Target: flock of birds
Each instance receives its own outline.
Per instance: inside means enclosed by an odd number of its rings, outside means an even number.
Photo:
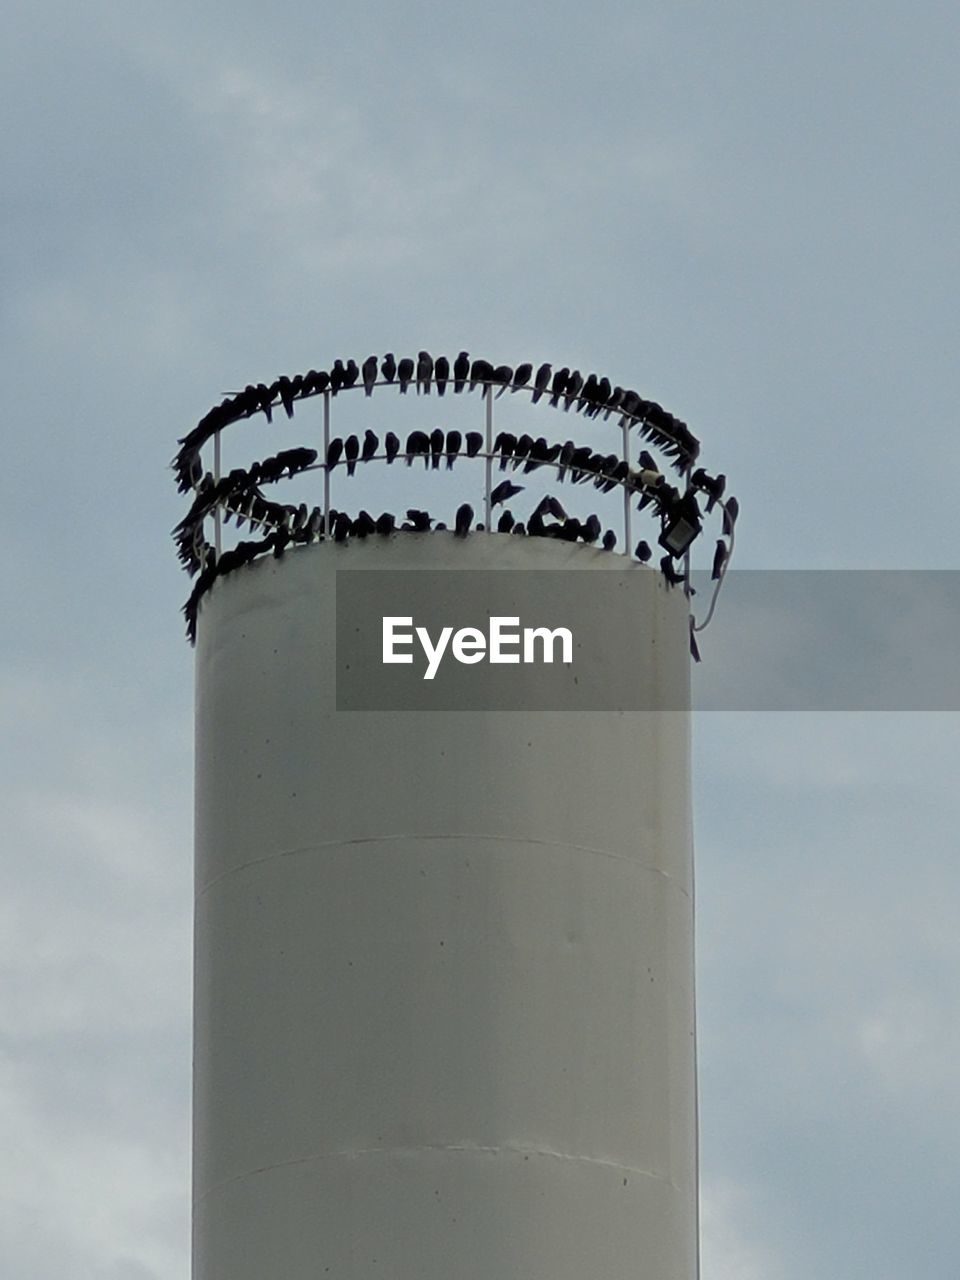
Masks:
[[[725,571],[738,507],[735,497],[725,498],[726,478],[695,467],[700,445],[685,424],[634,391],[611,385],[609,379],[543,363],[535,373],[532,364],[494,366],[461,352],[454,362],[420,351],[418,359],[371,356],[361,364],[337,360],[329,372],[317,371],[249,386],[212,408],[182,440],[172,464],[179,492],[194,492],[192,506],[173,531],[179,559],[196,582],[183,609],[189,641],[195,643],[199,603],[217,578],[268,553],[280,558],[288,547],[330,538],[340,544],[354,538],[447,529],[447,525],[419,509],[409,508],[403,521],[386,511],[376,518],[364,509],[354,518],[344,512],[270,501],[260,487],[311,470],[343,468],[352,477],[358,463],[401,460],[409,467],[421,459],[426,469],[452,468],[457,458],[490,458],[506,475],[491,491],[491,508],[504,507],[492,528],[501,533],[547,537],[615,550],[618,536],[593,513],[585,521],[569,515],[556,495],[546,495],[526,521],[517,520],[505,504],[524,490],[509,475],[551,467],[559,483],[591,484],[603,494],[621,487],[659,517],[663,529],[681,520],[698,536],[703,516],[721,504],[724,536],[717,540],[711,577],[718,583]],[[581,412],[588,418],[617,416],[620,426],[630,426],[669,459],[685,485],[682,490],[670,483],[650,452],[642,448],[636,468],[618,454],[603,454],[568,439],[563,444],[501,430],[488,456],[480,431],[413,430],[403,442],[392,430],[381,440],[374,431],[331,439],[324,460],[314,448],[291,448],[217,478],[203,467],[201,451],[210,438],[232,423],[262,411],[269,422],[277,405],[292,419],[296,400],[326,393],[332,396],[361,384],[368,396],[376,386],[396,383],[402,395],[413,385],[418,394],[458,394],[480,387],[493,398],[526,390],[534,403],[546,396],[553,407]],[[205,537],[205,520],[219,509],[223,523],[261,533],[218,554]],[[667,585],[687,585],[682,554],[661,540],[668,552],[659,561]],[[457,509],[452,533],[460,537],[486,529],[468,502]],[[654,552],[643,539],[633,551],[638,561],[649,562]],[[700,659],[691,627],[691,653]]]

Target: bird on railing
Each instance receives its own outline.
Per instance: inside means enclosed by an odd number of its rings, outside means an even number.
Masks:
[[[408,387],[414,376],[415,367],[412,359],[404,357],[400,360],[398,366],[398,371],[399,387],[401,394],[406,394]]]
[[[426,532],[430,530],[433,519],[426,511],[417,509],[408,509],[406,513],[407,521],[400,527],[403,531]]]
[[[477,359],[472,362],[470,373],[470,391],[473,391],[479,383],[488,384],[492,382],[494,371],[493,366],[487,361],[483,359]]]
[[[360,443],[359,439],[356,435],[352,434],[346,438],[344,445],[344,454],[346,461],[348,476],[354,476],[356,464],[360,451]]]
[[[378,363],[378,359],[376,355],[370,355],[363,363],[361,370],[365,394],[367,397],[371,396],[377,379]]]
[[[461,537],[466,537],[470,530],[474,515],[473,507],[468,503],[464,503],[457,510],[455,522],[455,535]]]
[[[480,432],[472,431],[466,433],[465,440],[467,457],[472,458],[477,456],[481,449],[483,444],[483,437]]]
[[[462,435],[459,430],[453,429],[447,432],[446,439],[446,467],[448,471],[452,470],[454,462],[458,455],[462,446]]]
[[[429,469],[430,439],[423,430],[415,430],[408,435],[406,446],[406,463],[408,467],[412,465],[415,458],[421,455],[424,459],[425,467]]]
[[[370,461],[375,456],[379,444],[379,440],[376,434],[369,427],[365,431],[361,455],[361,461],[365,463]]]
[[[509,387],[514,376],[514,372],[511,366],[505,364],[494,367],[490,381],[494,384],[500,387],[495,398],[499,399]]]
[[[455,361],[453,366],[454,380],[454,392],[458,394],[462,392],[470,373],[470,361],[468,352],[461,351]]]
[[[438,396],[443,397],[449,380],[450,372],[450,362],[446,356],[440,356],[436,358],[434,369],[434,377]]]
[[[444,449],[445,435],[442,428],[438,427],[430,433],[430,447],[432,466],[434,470],[439,469],[440,460]]]
[[[434,365],[431,355],[422,349],[419,353],[416,369],[416,382],[418,394],[429,394]]]
[[[388,352],[384,357],[381,366],[381,374],[384,380],[388,383],[393,383],[397,374],[397,366],[395,358],[392,352]]]
[[[549,362],[545,362],[540,365],[537,371],[534,382],[534,391],[531,397],[531,402],[534,404],[538,403],[542,396],[549,387],[552,371],[552,366]]]

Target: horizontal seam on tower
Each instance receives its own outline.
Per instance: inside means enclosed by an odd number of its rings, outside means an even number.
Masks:
[[[197,896],[202,896],[210,888],[222,880],[254,867],[283,858],[297,856],[313,851],[355,845],[382,844],[402,840],[432,841],[441,840],[474,840],[509,843],[513,845],[522,844],[587,853],[636,866],[659,876],[676,887],[686,897],[691,896],[675,879],[660,869],[641,862],[634,858],[607,850],[560,841],[539,840],[535,838],[461,833],[438,834],[398,833],[373,837],[360,837],[320,842],[279,851],[266,856],[248,861],[221,873],[205,883]]]
[[[279,1169],[295,1167],[316,1162],[373,1155],[416,1154],[422,1152],[456,1152],[472,1154],[495,1154],[505,1153],[527,1156],[541,1156],[559,1160],[597,1166],[652,1179],[680,1190],[672,1180],[658,1173],[610,1160],[546,1149],[509,1145],[492,1146],[464,1143],[426,1144],[414,1147],[376,1147],[338,1150],[276,1162],[232,1176],[209,1188],[194,1198],[193,1203],[198,1204],[211,1195],[237,1182]]]

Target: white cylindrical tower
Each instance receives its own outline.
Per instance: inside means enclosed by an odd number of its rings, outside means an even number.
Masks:
[[[625,638],[615,616],[595,617],[595,640],[612,647],[607,678],[615,690],[625,660],[644,673],[660,711],[337,711],[334,581],[337,569],[567,569],[653,576],[656,571],[598,549],[543,539],[428,533],[307,546],[260,559],[215,582],[202,606],[197,656],[194,1280],[693,1280],[698,1270],[691,806],[689,788],[688,603],[660,578],[642,632]]]

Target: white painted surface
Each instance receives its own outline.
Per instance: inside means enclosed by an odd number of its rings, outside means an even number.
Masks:
[[[692,875],[688,719],[684,713],[337,713],[334,708],[334,572],[336,568],[563,568],[651,573],[624,558],[543,540],[410,534],[342,547],[327,543],[257,563],[218,583],[201,610],[197,664],[197,771],[194,1222],[194,1280],[587,1280],[693,1280],[697,1267]],[[687,614],[682,592],[661,590],[648,635],[628,637],[631,661],[650,663],[663,683],[687,680]]]

